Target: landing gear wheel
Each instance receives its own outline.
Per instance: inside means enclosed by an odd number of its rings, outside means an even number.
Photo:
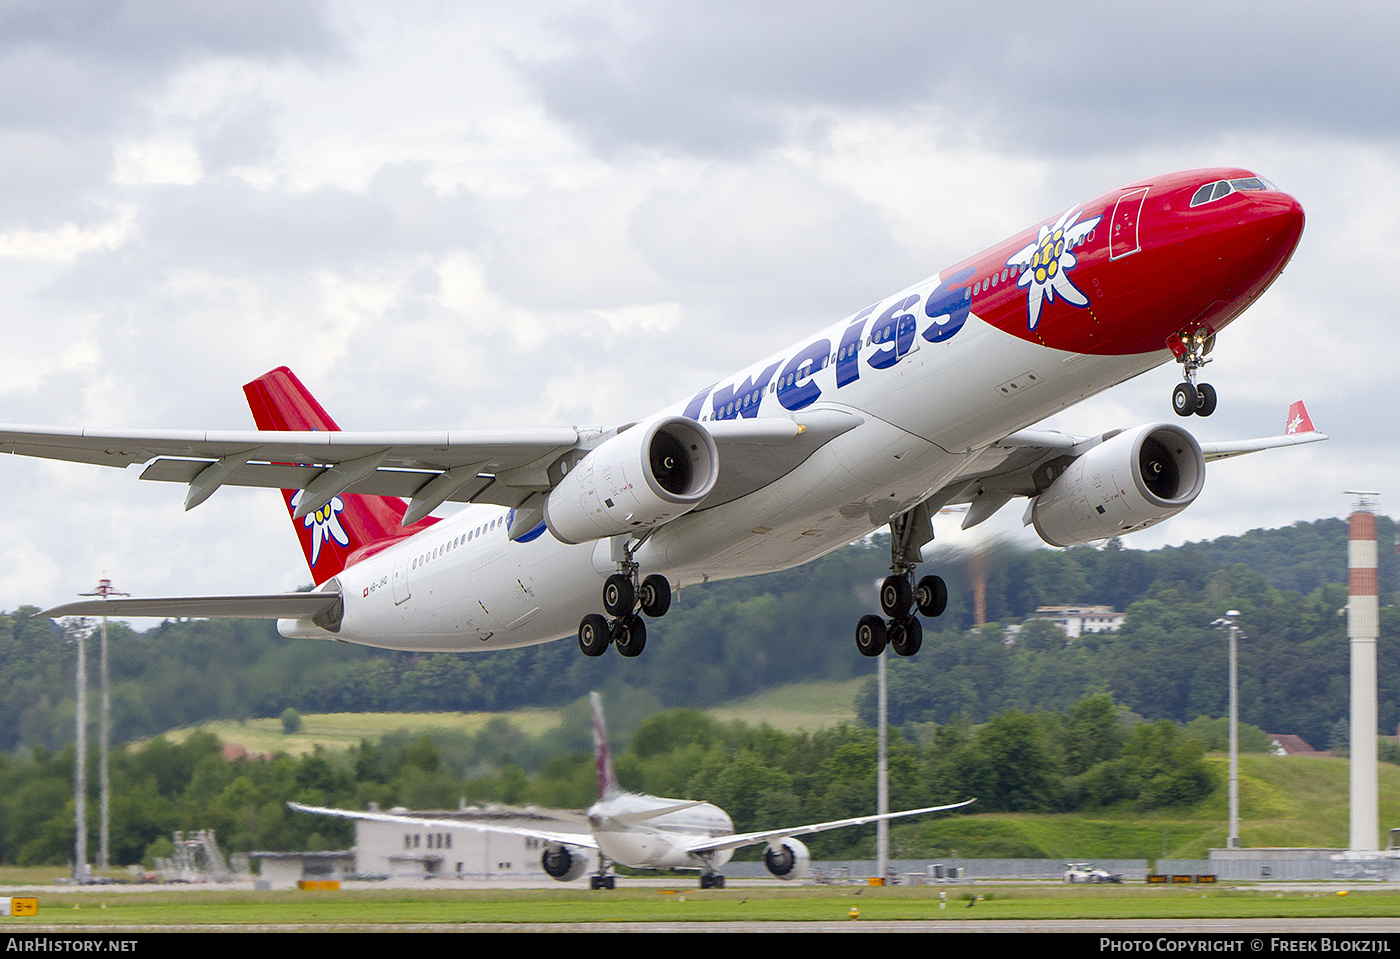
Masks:
[[[881,586],[880,601],[882,609],[887,616],[898,619],[907,615],[913,602],[913,590],[907,575],[892,575],[885,578]]]
[[[945,611],[948,599],[948,591],[945,583],[941,577],[931,574],[920,579],[915,589],[914,600],[919,613],[929,617],[938,617]]]
[[[595,875],[590,877],[590,886],[592,890],[606,889],[610,890],[615,889],[615,877],[610,875],[604,876]]]
[[[671,591],[668,580],[659,574],[653,574],[646,577],[642,582],[639,594],[640,606],[642,613],[654,618],[664,616],[668,610],[671,602]]]
[[[603,589],[603,603],[605,611],[610,615],[616,617],[621,617],[631,615],[635,602],[635,591],[631,577],[623,574],[613,574],[606,579]]]
[[[610,638],[610,632],[607,621],[601,614],[589,614],[584,616],[578,629],[578,640],[580,649],[583,654],[590,657],[597,657],[605,654]]]
[[[856,643],[859,653],[869,657],[877,657],[883,652],[887,642],[887,633],[885,621],[881,617],[873,615],[868,615],[861,618],[858,622],[856,633]]]
[[[922,645],[923,629],[919,620],[912,616],[903,621],[895,623],[888,631],[888,643],[895,653],[901,656],[912,656],[918,653]]]
[[[1197,393],[1198,403],[1195,411],[1196,415],[1204,417],[1210,416],[1215,411],[1217,403],[1217,397],[1215,389],[1209,384],[1202,384],[1197,385]]]
[[[1196,388],[1189,383],[1184,382],[1177,385],[1173,393],[1173,407],[1177,415],[1185,417],[1194,414],[1201,402]]]
[[[614,624],[612,634],[613,642],[619,654],[626,657],[636,657],[643,651],[646,641],[646,629],[644,621],[638,615],[630,615],[619,620]]]

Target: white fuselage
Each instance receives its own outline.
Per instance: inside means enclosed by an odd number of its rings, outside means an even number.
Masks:
[[[685,850],[686,840],[711,839],[734,835],[732,820],[721,808],[708,803],[702,803],[635,824],[620,824],[615,816],[680,805],[686,801],[636,794],[621,794],[594,804],[588,811],[592,832],[602,854],[612,861],[632,868],[673,869],[701,869],[712,871],[728,862],[732,856],[732,850],[722,850],[702,859]]]
[[[874,319],[901,301],[926,296],[938,283],[934,276],[720,381],[714,388],[661,410],[656,416],[689,415],[704,425],[716,419],[793,416],[794,393],[802,394],[800,414],[832,410],[858,414],[863,422],[822,446],[795,469],[751,493],[717,506],[700,508],[660,527],[635,554],[642,575],[661,573],[675,586],[792,568],[879,529],[935,492],[1000,438],[1170,359],[1170,352],[1101,356],[1058,351],[1003,332],[971,314],[957,334],[936,343],[916,334],[909,349],[892,360],[894,345],[869,342]],[[323,637],[405,650],[458,650],[518,647],[572,636],[583,614],[597,611],[602,580],[617,569],[606,540],[566,546],[547,532],[528,542],[509,541],[505,509],[473,506],[340,573],[344,617],[335,635],[303,621],[280,621],[283,635]],[[918,334],[936,322],[914,306]],[[726,401],[736,395],[750,399],[740,412]]]

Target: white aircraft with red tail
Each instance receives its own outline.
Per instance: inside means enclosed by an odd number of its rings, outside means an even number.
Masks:
[[[257,431],[189,432],[0,427],[0,451],[121,467],[144,462],[143,479],[184,483],[188,510],[225,485],[281,488],[318,589],[298,594],[84,601],[49,610],[48,615],[277,617],[282,634],[413,650],[500,649],[576,636],[583,653],[638,655],[646,642],[645,619],[665,614],[675,586],[792,568],[888,525],[893,555],[880,594],[881,613],[862,617],[854,631],[862,654],[918,652],[924,617],[942,613],[948,592],[939,576],[915,577],[934,514],[949,504],[966,504],[964,529],[982,522],[1016,496],[1030,500],[1023,519],[1053,546],[1080,544],[1143,529],[1185,510],[1202,491],[1206,460],[1324,439],[1295,402],[1284,435],[1237,442],[1200,442],[1180,424],[1159,422],[1082,437],[1034,427],[1051,414],[1175,358],[1183,373],[1171,401],[1178,416],[1211,415],[1217,392],[1198,378],[1220,333],[1277,279],[1302,236],[1304,214],[1296,199],[1244,169],[1208,169],[1138,181],[1085,201],[633,423],[605,430],[562,428],[510,431],[342,432],[290,371],[277,369],[245,385]],[[429,515],[444,503],[474,504],[446,518]]]
[[[970,805],[975,799],[952,804],[737,835],[726,811],[708,802],[671,799],[621,791],[611,759],[599,695],[591,693],[593,730],[600,799],[583,814],[551,813],[554,817],[588,827],[588,834],[478,823],[466,817],[444,818],[403,813],[361,812],[289,803],[290,808],[303,812],[360,820],[401,824],[424,828],[452,828],[520,836],[544,842],[540,865],[554,880],[571,881],[580,878],[588,868],[591,850],[600,857],[590,885],[594,889],[616,887],[608,865],[614,862],[631,868],[700,870],[700,888],[724,888],[724,875],[718,871],[739,847],[766,844],[761,858],[769,873],[782,880],[799,880],[808,873],[811,852],[795,837],[880,821],[946,811]]]

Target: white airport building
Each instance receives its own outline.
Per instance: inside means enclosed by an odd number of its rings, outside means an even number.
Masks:
[[[329,879],[348,880],[358,878],[496,880],[550,880],[540,863],[544,845],[539,839],[471,828],[475,823],[579,834],[589,840],[587,821],[570,822],[558,818],[569,814],[536,809],[495,806],[465,807],[455,811],[420,811],[392,810],[395,814],[425,818],[423,826],[355,819],[355,846],[349,851],[337,853],[255,853],[263,880],[273,888],[292,886],[302,879]],[[590,858],[585,877],[597,869],[596,853],[591,850],[579,850]]]

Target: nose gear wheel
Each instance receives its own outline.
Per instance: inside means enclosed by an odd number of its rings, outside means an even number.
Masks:
[[[1175,387],[1172,398],[1173,410],[1180,416],[1209,416],[1216,410],[1217,396],[1215,390],[1209,383],[1197,383],[1199,370],[1212,360],[1206,355],[1214,348],[1215,334],[1206,326],[1181,334],[1173,334],[1166,343],[1182,366],[1184,382]]]

